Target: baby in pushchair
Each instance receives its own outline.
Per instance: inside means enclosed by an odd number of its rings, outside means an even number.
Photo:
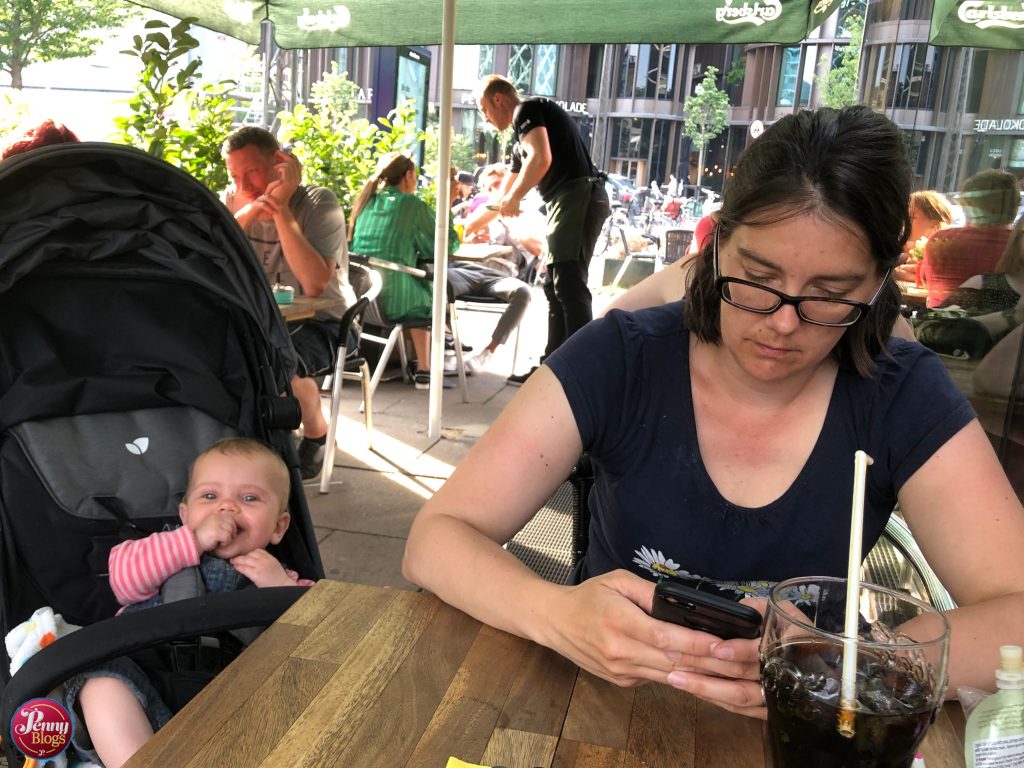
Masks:
[[[224,438],[202,453],[192,465],[185,497],[180,505],[181,527],[119,544],[110,551],[110,583],[124,613],[162,604],[168,591],[188,590],[198,576],[208,592],[226,592],[246,587],[311,586],[313,582],[298,577],[265,549],[280,542],[291,520],[288,512],[289,476],[284,462],[269,446],[248,438]],[[129,658],[123,656],[103,666],[78,674],[67,683],[64,701],[75,725],[73,743],[80,756],[101,762],[107,768],[118,768],[170,719],[171,713],[141,668]]]
[[[263,527],[236,521],[232,541],[223,541],[229,523],[211,523],[215,558],[234,560],[225,580],[300,584],[268,557],[252,552],[266,547],[305,578],[323,578],[323,569],[299,474],[292,434],[299,412],[288,385],[296,364],[285,327],[248,240],[218,199],[187,174],[129,147],[84,143],[45,147],[0,162],[0,631],[5,635],[44,607],[80,628],[33,654],[17,671],[0,668],[0,721],[4,730],[16,708],[78,674],[129,654],[144,670],[170,712],[177,712],[245,646],[257,629],[239,636],[239,629],[269,626],[302,594],[295,586],[232,590],[230,585],[189,592],[181,583],[207,573],[190,558],[213,543],[201,522],[193,535],[180,507],[191,460],[221,438],[241,436],[268,443],[277,459],[253,460],[276,502]],[[108,557],[114,547],[164,541],[187,542],[195,537],[184,571],[151,595],[136,582],[143,569],[136,561],[125,574],[109,573]],[[7,738],[2,744],[10,766],[21,762]],[[142,599],[151,607],[143,612],[118,609]],[[184,531],[153,534],[184,523]],[[236,551],[233,543],[259,533]]]

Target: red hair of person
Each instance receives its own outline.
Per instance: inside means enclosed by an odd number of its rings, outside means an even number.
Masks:
[[[74,133],[61,123],[56,123],[48,118],[38,125],[30,129],[5,147],[0,155],[0,160],[43,146],[65,143],[76,143],[80,141]]]

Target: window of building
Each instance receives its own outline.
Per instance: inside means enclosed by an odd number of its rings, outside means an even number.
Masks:
[[[956,75],[956,67],[959,59],[959,55],[963,55],[963,51],[958,55],[950,54],[944,56],[944,64],[941,66],[943,71],[941,81],[940,103],[939,109],[944,112],[948,112],[951,108],[951,100],[954,93],[954,87]]]
[[[965,112],[969,114],[977,113],[980,109],[980,103],[986,74],[988,59],[988,51],[983,49],[977,49],[974,54],[973,65],[969,81],[969,88]]]
[[[636,44],[630,44],[619,47],[621,52],[617,82],[616,96],[620,98],[630,98],[634,96],[634,85],[636,78],[637,61],[640,46]]]
[[[673,128],[680,124],[667,120],[654,121],[653,130],[649,178],[664,184],[668,182],[668,177],[671,170],[668,165],[668,159],[674,133]]]
[[[875,110],[884,110],[886,92],[890,78],[891,60],[893,49],[892,45],[883,44],[867,48],[868,57],[864,101]]]
[[[620,47],[621,54],[617,82],[618,89],[616,95],[621,98],[640,98],[670,100],[674,98],[674,80],[678,50],[678,46],[673,44],[653,45],[629,44]]]
[[[911,44],[871,46],[869,55],[865,102],[876,109],[935,109],[940,74],[945,69],[946,83],[952,74],[947,62],[943,62],[944,50],[922,43]]]
[[[878,22],[909,20],[927,20],[931,18],[933,0],[869,0],[866,13],[868,25]]]
[[[536,45],[534,53],[535,75],[532,91],[536,95],[551,96],[555,94],[557,80],[558,46],[553,44]]]
[[[885,106],[906,109],[933,109],[935,93],[937,82],[935,76],[938,50],[923,43],[897,46],[890,85],[891,95]]]
[[[811,93],[815,75],[815,69],[817,57],[817,45],[811,45],[806,47],[804,54],[804,59],[803,72],[800,84],[799,105],[802,109],[809,106]]]
[[[800,48],[796,46],[783,49],[778,85],[778,89],[776,105],[793,107],[796,97],[797,80],[800,72]]]
[[[533,46],[528,44],[519,44],[510,46],[510,56],[508,68],[508,78],[520,92],[529,93],[532,85],[533,55]]]
[[[494,73],[495,45],[479,45],[479,72],[478,70],[479,79],[482,79],[489,75]]]
[[[650,55],[648,63],[647,78],[647,84],[648,94],[660,100],[671,100],[673,96],[673,79],[675,68],[677,46],[672,44],[648,46]]]
[[[603,80],[603,71],[605,46],[600,44],[594,44],[590,46],[588,61],[588,70],[586,90],[586,94],[587,98],[599,98],[601,95],[601,87]]]
[[[1024,169],[1024,139],[1014,139],[1011,145],[1010,156],[1008,160],[1008,168],[1015,169]]]

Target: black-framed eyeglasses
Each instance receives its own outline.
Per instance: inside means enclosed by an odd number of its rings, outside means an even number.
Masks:
[[[846,299],[806,296],[792,296],[769,287],[738,278],[721,276],[719,265],[719,232],[716,227],[714,241],[714,255],[715,287],[723,301],[735,307],[754,313],[767,315],[776,312],[784,305],[792,305],[800,319],[810,324],[829,327],[847,327],[855,324],[864,317],[880,296],[891,271],[887,271],[874,295],[867,303]]]

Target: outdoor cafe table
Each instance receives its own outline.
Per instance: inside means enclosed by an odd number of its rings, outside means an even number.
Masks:
[[[338,298],[318,297],[309,297],[296,295],[290,304],[277,304],[279,311],[286,322],[293,322],[313,317],[317,311],[341,304]]]
[[[513,246],[488,243],[462,243],[451,257],[451,260],[476,261],[481,261],[493,257],[504,257],[513,254]]]
[[[128,763],[129,768],[198,766],[392,768],[407,766],[445,768],[449,755],[487,766],[587,768],[763,768],[761,721],[731,714],[666,685],[652,684],[626,690],[597,679],[548,649],[484,625],[428,594],[321,580],[192,701]],[[944,708],[921,746],[928,768],[963,768],[962,719],[957,702]]]
[[[897,284],[900,288],[902,303],[908,306],[912,309],[921,310],[925,309],[928,295],[928,288],[916,286],[913,282],[897,280]]]

